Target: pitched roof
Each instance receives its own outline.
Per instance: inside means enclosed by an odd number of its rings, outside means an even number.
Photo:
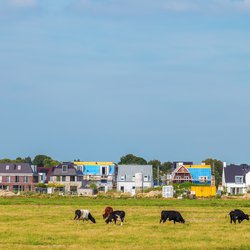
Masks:
[[[27,173],[33,174],[33,171],[31,165],[28,163],[0,163],[0,173],[7,173],[11,174],[18,173],[16,174],[22,173],[28,174]]]
[[[118,165],[118,179],[122,176],[126,175],[126,181],[132,181],[132,179],[136,172],[137,173],[141,173],[146,176],[146,175],[151,177],[152,179],[152,165]]]
[[[233,164],[229,165],[228,165],[224,168],[225,180],[226,183],[234,183],[235,181],[235,176],[243,176],[244,178],[244,183],[245,181],[245,176],[250,170],[250,166],[245,164],[240,165],[236,165]]]
[[[70,176],[83,175],[82,171],[78,170],[75,168],[73,163],[63,163],[59,165],[53,169],[52,175],[55,176]],[[63,166],[65,165],[69,166],[68,167],[67,171],[63,171]]]

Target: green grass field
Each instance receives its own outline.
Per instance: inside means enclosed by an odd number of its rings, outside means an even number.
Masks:
[[[234,225],[229,223],[229,216],[225,217],[229,211],[235,208],[240,208],[245,212],[250,214],[250,201],[246,200],[175,200],[153,199],[119,199],[70,197],[44,198],[0,198],[0,249],[250,249],[250,221],[244,221],[240,224]],[[108,225],[103,221],[102,216],[103,211],[106,206],[111,206],[115,209],[121,209],[126,211],[126,221],[124,226],[114,225]],[[180,211],[187,223],[183,224],[169,222],[163,224],[159,224],[160,212],[164,209],[174,209]],[[89,209],[96,219],[97,223],[86,222],[77,224],[73,219],[74,215],[74,210],[78,208]]]

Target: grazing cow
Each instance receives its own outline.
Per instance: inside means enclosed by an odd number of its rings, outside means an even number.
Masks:
[[[93,223],[97,223],[96,222],[94,218],[88,210],[82,210],[84,209],[79,210],[79,209],[75,211],[75,215],[74,220],[80,221],[78,220],[83,220],[83,223],[85,219],[87,221],[89,220],[93,222]]]
[[[106,219],[106,223],[110,223],[109,224],[113,221],[115,222],[116,225],[116,221],[119,220],[121,221],[121,226],[122,226],[125,219],[125,212],[123,211],[116,210],[118,211],[114,211],[110,213],[108,218]]]
[[[233,220],[234,224],[236,224],[237,219],[240,224],[244,219],[249,220],[249,215],[244,213],[242,210],[236,209],[234,210],[233,210],[229,213],[230,217],[230,222],[231,224]]]
[[[113,213],[113,208],[111,207],[106,207],[103,215],[103,219],[105,219],[109,216],[112,211]]]
[[[160,224],[161,222],[165,223],[168,218],[170,222],[171,221],[174,220],[174,225],[176,222],[185,223],[185,221],[181,215],[178,211],[165,210],[164,212],[164,209],[161,213],[161,215]]]

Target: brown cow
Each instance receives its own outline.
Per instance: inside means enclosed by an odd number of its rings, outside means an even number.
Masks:
[[[106,207],[103,215],[103,219],[107,218],[110,214],[112,211],[113,213],[113,208],[111,207]]]

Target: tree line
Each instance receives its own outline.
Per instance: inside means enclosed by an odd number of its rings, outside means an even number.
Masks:
[[[147,165],[152,165],[153,169],[153,176],[154,182],[158,182],[158,172],[160,178],[165,175],[170,174],[173,170],[173,162],[168,161],[166,162],[162,162],[156,159],[151,160],[147,161],[142,157],[131,154],[128,154],[121,157],[119,162],[117,163],[126,165],[128,164]],[[32,160],[30,156],[23,158],[18,156],[15,160],[6,158],[0,159],[0,163],[6,162],[21,163],[27,163],[39,166],[47,167],[51,167],[56,166],[61,163],[60,162],[47,155],[43,155],[39,154],[34,157]],[[223,165],[222,161],[216,159],[208,158],[202,161],[211,166],[212,170],[212,172],[215,177],[216,187],[222,180],[222,175]],[[80,161],[79,158],[78,161]]]

